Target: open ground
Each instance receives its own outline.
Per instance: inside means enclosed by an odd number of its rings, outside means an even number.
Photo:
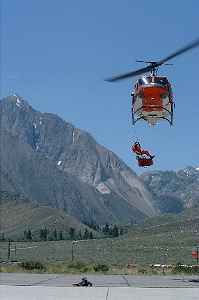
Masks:
[[[7,300],[35,300],[39,299],[46,300],[64,299],[71,300],[82,299],[103,300],[112,300],[121,299],[125,300],[129,299],[144,300],[149,299],[154,300],[158,299],[165,300],[175,300],[179,298],[182,300],[197,300],[199,291],[199,276],[138,276],[128,275],[124,276],[118,275],[90,275],[88,279],[93,283],[93,287],[72,287],[72,283],[77,282],[82,279],[80,275],[40,274],[16,274],[0,273],[1,293],[2,299]]]

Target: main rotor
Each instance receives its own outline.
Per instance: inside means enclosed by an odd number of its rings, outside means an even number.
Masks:
[[[114,77],[107,79],[105,81],[112,82],[135,76],[140,75],[147,72],[151,72],[151,75],[156,75],[159,66],[160,66],[166,62],[167,61],[179,55],[196,47],[199,46],[199,37],[198,39],[179,50],[170,55],[164,59],[158,62],[150,61],[149,61],[145,63],[149,63],[149,66],[145,67],[146,68],[139,69],[135,71],[127,73]],[[145,61],[136,61],[139,62],[143,62]]]
[[[136,60],[136,62],[142,63],[146,63],[150,65],[148,66],[150,69],[151,76],[156,76],[157,74],[158,69],[160,65],[156,65],[159,63],[152,61],[148,61]],[[164,62],[164,65],[173,65],[171,64],[165,64]]]

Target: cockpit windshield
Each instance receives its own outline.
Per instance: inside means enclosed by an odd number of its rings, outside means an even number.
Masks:
[[[154,77],[154,83],[157,83],[163,85],[165,88],[167,86],[167,82],[165,77]]]
[[[139,86],[148,84],[152,83],[152,78],[150,77],[141,77],[139,80],[139,85],[141,85]]]
[[[150,76],[148,77],[141,77],[139,80],[139,86],[150,84],[153,83],[151,84],[155,83],[153,84],[159,84],[165,87],[166,89],[167,85],[167,81],[166,77],[159,77],[153,76],[155,77]]]

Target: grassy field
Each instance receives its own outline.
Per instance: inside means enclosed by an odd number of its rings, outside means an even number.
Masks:
[[[37,243],[18,243],[11,245],[11,259],[17,259],[21,261],[34,260],[42,261],[46,265],[68,265],[71,261],[76,262],[83,262],[84,264],[93,266],[98,263],[114,266],[123,266],[129,263],[137,263],[141,265],[145,265],[148,263],[159,263],[163,264],[168,263],[174,263],[181,262],[185,264],[194,264],[195,260],[190,253],[194,250],[194,243],[187,244],[182,246],[181,242],[178,246],[176,241],[174,246],[170,243],[158,243],[157,239],[150,243],[142,238],[116,238],[115,239],[89,240],[77,242],[73,244],[69,241]],[[1,260],[8,261],[7,255],[8,251],[8,245],[5,243],[1,243]],[[16,256],[15,253],[15,244],[16,246]]]
[[[171,214],[161,215],[132,224],[117,224],[119,229],[121,225],[124,233],[115,238],[106,237],[103,233],[92,230],[94,239],[80,240],[76,237],[73,241],[69,235],[69,231],[71,227],[75,227],[77,233],[80,229],[83,233],[86,228],[91,229],[83,224],[65,214],[48,207],[41,207],[36,203],[32,203],[16,198],[14,202],[12,198],[7,196],[1,200],[1,233],[6,238],[0,242],[0,253],[1,261],[5,261],[7,264],[1,264],[1,271],[11,271],[19,267],[10,265],[10,261],[15,259],[24,262],[31,261],[43,263],[49,272],[76,272],[77,270],[81,272],[91,272],[95,266],[99,264],[107,266],[113,273],[125,273],[129,274],[136,271],[132,269],[127,269],[127,265],[131,263],[139,265],[139,272],[146,273],[146,264],[175,264],[179,263],[189,265],[196,264],[196,259],[191,253],[199,247],[199,203],[177,215]],[[24,237],[24,231],[30,229],[36,235],[42,227],[46,227],[51,232],[55,229],[63,231],[64,239],[59,241],[23,241]],[[12,240],[9,247],[8,237]]]
[[[98,264],[104,264],[112,268],[116,267],[121,268],[125,267],[130,263],[136,263],[140,266],[146,266],[146,264],[174,264],[179,263],[191,265],[196,263],[196,258],[191,255],[191,251],[196,251],[196,248],[199,244],[199,218],[198,220],[199,205],[196,205],[192,210],[188,210],[178,215],[167,215],[161,216],[151,219],[145,220],[137,224],[125,226],[126,233],[116,238],[108,238],[88,240],[82,240],[72,241],[68,240],[60,241],[34,242],[11,242],[10,250],[10,259],[16,259],[20,261],[26,261],[30,260],[43,262],[46,266],[60,266],[65,267],[72,263],[92,267]],[[8,261],[8,242],[1,242],[1,260]]]

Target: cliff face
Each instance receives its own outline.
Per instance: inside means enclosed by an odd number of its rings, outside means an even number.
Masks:
[[[100,223],[109,220],[109,222],[129,221],[136,218],[136,212],[138,218],[150,217],[156,215],[157,213],[152,204],[152,195],[145,187],[133,170],[128,167],[123,161],[112,152],[98,144],[90,134],[82,130],[76,128],[71,124],[63,120],[58,116],[48,113],[42,113],[35,110],[17,94],[0,100],[1,118],[1,122],[3,153],[2,157],[3,175],[2,185],[1,189],[16,193],[25,198],[35,201],[39,201],[45,198],[45,202],[64,211],[81,220],[99,216]],[[77,199],[80,203],[77,205]],[[12,155],[12,159],[8,157]],[[33,185],[33,180],[36,185]]]

